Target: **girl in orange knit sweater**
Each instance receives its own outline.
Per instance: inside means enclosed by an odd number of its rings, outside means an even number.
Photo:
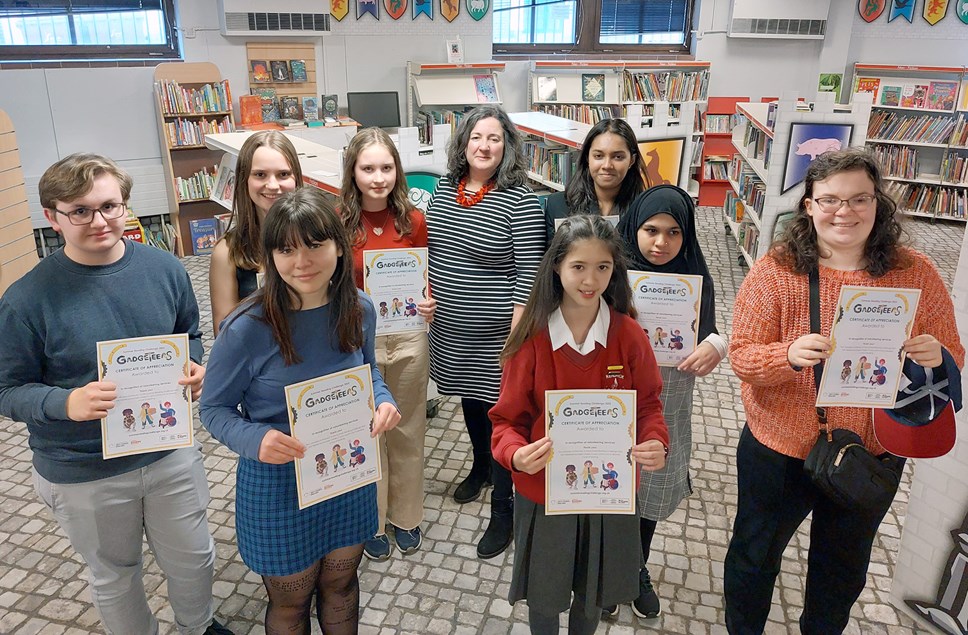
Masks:
[[[511,472],[515,487],[514,510],[514,564],[508,601],[527,600],[531,633],[558,633],[558,614],[569,609],[569,634],[593,634],[604,606],[629,602],[638,596],[641,558],[636,515],[575,514],[545,515],[545,467],[551,457],[552,441],[545,433],[544,397],[548,389],[637,390],[636,445],[631,447],[631,458],[647,472],[663,468],[670,440],[659,397],[663,384],[651,345],[635,320],[621,240],[609,222],[599,215],[569,216],[558,229],[540,265],[527,306],[502,353],[504,364],[499,400],[488,413],[493,422],[492,453],[495,460]]]
[[[956,328],[952,302],[938,271],[926,256],[900,244],[902,230],[896,219],[896,204],[884,191],[880,169],[872,156],[862,150],[851,149],[822,154],[808,168],[797,214],[768,253],[752,267],[736,297],[728,358],[739,379],[747,418],[737,451],[738,510],[725,563],[724,585],[727,629],[733,635],[762,634],[771,606],[771,599],[784,548],[806,516],[812,512],[809,561],[800,630],[806,634],[840,634],[848,624],[850,609],[864,588],[873,540],[887,508],[871,511],[840,508],[815,488],[803,469],[804,461],[817,437],[818,423],[812,367],[830,356],[829,332],[841,285],[918,288],[923,292],[911,336],[902,346],[912,362],[933,369],[947,362],[963,365],[964,353]],[[874,437],[871,409],[833,406],[826,411],[830,428],[847,428],[857,433],[875,456],[885,452]],[[819,266],[821,334],[810,333],[808,273]]]

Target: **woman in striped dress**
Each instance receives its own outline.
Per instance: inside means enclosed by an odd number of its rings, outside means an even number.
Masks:
[[[439,183],[427,208],[430,284],[439,306],[430,328],[430,372],[441,394],[459,396],[474,455],[472,471],[454,492],[455,500],[460,504],[476,500],[485,484],[493,483],[490,522],[476,549],[480,558],[491,558],[503,552],[511,542],[513,519],[512,483],[510,473],[491,459],[490,444],[492,425],[487,413],[498,399],[501,374],[498,357],[514,323],[523,311],[545,246],[544,216],[536,196],[526,185],[526,165],[521,138],[505,112],[497,106],[481,106],[464,116],[448,150],[448,173]]]

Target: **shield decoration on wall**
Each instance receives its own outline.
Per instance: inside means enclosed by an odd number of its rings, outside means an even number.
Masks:
[[[459,15],[460,9],[460,4],[459,0],[440,0],[440,14],[444,17],[447,22],[451,22]],[[964,1],[968,2],[968,0]]]
[[[433,7],[432,0],[413,0],[413,14],[412,19],[416,20],[418,16],[422,14],[426,15],[429,19],[433,20]]]
[[[894,21],[897,17],[902,17],[910,23],[913,22],[914,12],[916,0],[892,0],[890,12],[888,19],[889,23]]]
[[[466,4],[469,14],[476,21],[480,21],[484,16],[489,8],[490,0],[466,0]]]
[[[880,17],[884,11],[887,3],[886,0],[859,0],[858,8],[859,14],[864,21],[870,23]]]
[[[379,14],[377,0],[357,0],[357,18],[358,20],[364,15],[368,13],[372,15],[375,19],[379,20]]]
[[[348,4],[349,0],[331,0],[331,16],[338,21],[340,21],[348,14]]]
[[[959,18],[963,23],[968,24],[968,0],[958,0],[956,10]]]
[[[949,4],[948,0],[925,0],[924,10],[923,8],[922,16],[930,25],[934,26],[945,17]]]
[[[397,20],[404,15],[408,7],[408,0],[382,0],[387,13],[393,20]]]

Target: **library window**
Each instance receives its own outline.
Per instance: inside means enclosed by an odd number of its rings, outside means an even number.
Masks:
[[[146,59],[179,58],[173,0],[41,0],[26,2],[16,1],[0,2],[0,60],[33,61],[52,61]]]
[[[688,51],[690,27],[694,0],[493,0],[493,48],[495,53],[562,52],[609,52],[614,50],[653,52],[659,50],[677,52]]]

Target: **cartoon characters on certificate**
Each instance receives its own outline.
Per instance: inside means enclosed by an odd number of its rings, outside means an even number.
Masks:
[[[660,326],[656,326],[651,336],[648,329],[643,329],[646,336],[652,343],[654,348],[665,347],[671,350],[682,350],[684,347],[684,339],[679,328],[674,328],[668,331]]]
[[[127,408],[122,411],[123,417],[123,424],[125,429],[129,431],[133,430],[135,428],[136,420],[133,413],[133,409]]]
[[[843,384],[859,383],[873,385],[884,385],[887,380],[887,368],[885,358],[876,359],[874,363],[868,362],[869,357],[861,355],[855,362],[849,359],[844,360],[840,378]]]
[[[145,402],[141,405],[140,416],[143,430],[148,426],[154,427],[154,423],[152,417],[152,415],[156,413],[156,409],[152,407],[150,403]]]
[[[160,406],[160,411],[159,428],[170,427],[174,427],[176,423],[175,411],[171,406],[170,402],[166,401],[163,405]]]
[[[581,478],[584,490],[590,486],[594,488],[599,487],[605,491],[613,491],[619,489],[618,473],[614,468],[614,462],[603,462],[600,471],[592,460],[584,460],[581,472]],[[565,482],[568,488],[573,490],[577,489],[579,477],[574,464],[568,464],[565,468]],[[601,477],[597,485],[595,476],[601,472]]]
[[[325,453],[317,454],[314,458],[316,465],[316,472],[321,477],[325,477],[329,476],[329,468],[332,464],[333,472],[337,472],[340,468],[344,469],[354,468],[363,464],[366,460],[364,448],[359,439],[356,439],[349,443],[349,450],[345,449],[341,444],[335,444],[330,455],[330,461],[327,462]],[[347,455],[349,456],[348,460],[343,460]]]

